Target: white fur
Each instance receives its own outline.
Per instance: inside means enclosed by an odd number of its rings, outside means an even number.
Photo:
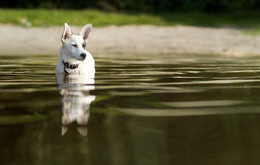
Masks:
[[[64,76],[63,74],[57,74],[56,79],[60,93],[62,96],[62,121],[61,119],[62,125],[62,136],[63,134],[64,136],[68,129],[70,124],[71,124],[76,121],[78,130],[81,135],[86,136],[87,134],[87,124],[89,119],[90,113],[90,107],[91,103],[95,100],[95,96],[90,94],[90,91],[95,89],[94,85],[95,81],[93,76],[88,74],[69,74]]]
[[[60,50],[60,58],[58,62],[55,70],[55,74],[64,74],[64,66],[63,61],[68,63],[71,64],[78,64],[78,68],[74,69],[66,68],[66,70],[69,74],[82,73],[94,74],[95,72],[95,62],[92,56],[88,51],[83,48],[83,43],[87,43],[88,38],[90,32],[92,28],[92,25],[90,24],[85,25],[80,32],[79,35],[74,35],[71,30],[71,29],[67,23],[65,23],[64,26],[64,30],[61,38],[62,44],[62,46]],[[83,53],[87,54],[85,59],[83,59],[81,55]],[[76,47],[74,46],[77,45]]]

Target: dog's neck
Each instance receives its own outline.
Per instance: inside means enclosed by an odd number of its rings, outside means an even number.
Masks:
[[[64,69],[64,71],[67,75],[69,73],[66,69],[66,68],[73,69],[77,69],[79,66],[79,64],[71,64],[68,62],[63,61]]]
[[[63,61],[64,67],[65,68],[73,69],[77,69],[79,66],[79,64],[71,64],[68,62]]]

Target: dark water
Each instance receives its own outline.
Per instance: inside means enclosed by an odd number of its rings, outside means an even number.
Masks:
[[[103,165],[143,165],[204,164],[219,165],[260,164],[260,57],[240,58],[206,56],[128,55],[94,55],[96,62],[96,75],[95,79],[79,76],[57,77],[53,74],[58,57],[54,56],[1,56],[0,67],[0,165],[22,165],[35,164],[39,165],[80,164]]]

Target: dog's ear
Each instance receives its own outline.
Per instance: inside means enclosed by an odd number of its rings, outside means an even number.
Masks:
[[[64,29],[61,39],[62,43],[66,42],[70,37],[71,37],[72,33],[71,29],[67,23],[64,24]]]
[[[62,126],[61,134],[63,137],[66,133],[68,129],[68,127],[66,126]]]
[[[85,41],[87,40],[92,29],[92,24],[89,24],[85,25],[82,29],[80,33],[80,37],[81,35]]]

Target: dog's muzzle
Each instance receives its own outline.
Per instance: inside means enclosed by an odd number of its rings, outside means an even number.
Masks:
[[[80,55],[82,59],[83,57],[83,61],[85,59],[87,55],[85,54],[87,53],[81,53]]]

